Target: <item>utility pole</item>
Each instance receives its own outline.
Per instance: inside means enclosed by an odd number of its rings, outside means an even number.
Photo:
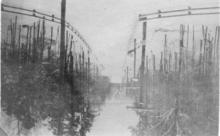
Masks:
[[[87,101],[89,101],[89,97],[90,83],[90,71],[91,73],[90,68],[91,64],[90,59],[90,52],[88,50],[88,68],[87,72],[88,78],[87,76],[88,80],[87,78],[88,86],[87,99]]]
[[[195,58],[195,35],[194,24],[193,26],[193,32],[192,43],[193,41],[192,46],[193,44],[192,51],[192,68],[194,68]]]
[[[129,67],[127,65],[126,70],[126,79],[127,85],[128,87],[129,79],[128,73],[129,71]]]
[[[135,79],[136,75],[136,39],[134,39],[134,70],[133,74],[134,74],[133,76]]]
[[[60,75],[61,85],[64,81],[64,63],[65,55],[64,57],[65,53],[65,24],[66,8],[66,0],[62,0],[61,3],[61,32],[60,36],[61,34],[60,41]]]
[[[66,8],[66,0],[62,0],[61,3],[61,26],[60,47],[60,62],[59,60],[60,66],[60,91],[62,91],[62,87],[64,83],[64,73],[65,57],[65,24]],[[63,115],[62,111],[59,115],[58,124],[58,136],[62,136],[63,135],[62,132],[62,113]]]
[[[145,20],[143,23],[143,30],[142,45],[142,52],[141,61],[140,76],[140,104],[144,103],[143,102],[144,90],[144,78],[145,64],[145,50],[146,44],[145,46],[146,38],[146,31],[147,23]]]
[[[164,72],[166,73],[168,69],[167,66],[167,35],[165,33],[164,42]]]

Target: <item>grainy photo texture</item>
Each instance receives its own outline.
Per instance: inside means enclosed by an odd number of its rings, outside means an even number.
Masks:
[[[1,0],[1,76],[0,107],[0,136],[218,136],[219,126],[219,63],[220,27],[219,23],[220,15],[220,0],[214,0],[92,0]]]

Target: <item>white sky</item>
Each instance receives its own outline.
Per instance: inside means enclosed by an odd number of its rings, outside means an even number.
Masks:
[[[122,69],[127,48],[132,30],[137,18],[139,13],[147,13],[156,11],[159,9],[163,10],[164,9],[170,10],[171,9],[186,8],[187,6],[196,7],[213,6],[217,6],[219,0],[67,0],[67,20],[80,31],[85,38],[92,47],[98,58],[100,62],[104,65],[105,69],[103,72],[103,74],[110,76],[113,82],[117,82],[121,81]],[[11,5],[22,6],[27,8],[34,9],[53,14],[60,16],[60,0],[3,0],[3,2]],[[192,24],[209,24],[213,25],[218,24],[218,20],[217,16],[208,17],[195,17],[194,19],[185,17],[181,18],[170,19],[162,21],[153,21],[148,24],[149,29],[148,33],[149,37],[153,35],[149,31],[159,26],[162,27],[168,27],[177,26],[181,23]],[[148,44],[154,43],[154,42],[159,40],[153,37],[154,38],[148,38]]]

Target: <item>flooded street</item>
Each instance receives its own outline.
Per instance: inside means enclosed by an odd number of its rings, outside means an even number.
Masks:
[[[220,29],[219,20],[220,11],[219,0],[208,1],[204,0],[111,0],[82,0],[1,0],[1,63],[0,118],[0,136],[218,136],[219,130],[219,65]]]
[[[131,133],[129,128],[130,126],[134,126],[136,125],[138,121],[138,117],[136,113],[135,112],[125,107],[130,106],[133,104],[133,100],[131,98],[127,97],[126,96],[125,91],[121,91],[117,89],[112,88],[111,91],[111,96],[106,101],[106,102],[101,109],[99,116],[96,117],[94,121],[92,128],[91,126],[91,130],[88,134],[88,136],[131,136]]]

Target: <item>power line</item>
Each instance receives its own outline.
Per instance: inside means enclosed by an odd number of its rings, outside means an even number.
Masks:
[[[152,20],[166,18],[177,17],[188,16],[203,15],[209,15],[220,14],[220,12],[211,12],[207,13],[198,13],[184,14],[179,14],[173,15],[163,16],[157,17],[145,18],[147,17],[143,18],[139,18],[141,22],[142,21],[147,20]]]
[[[216,14],[220,14],[219,10],[215,11],[209,11],[212,10],[220,9],[220,7],[209,7],[193,8],[189,7],[185,9],[170,10],[164,11],[158,10],[158,12],[156,12],[145,14],[140,14],[139,17],[139,21],[148,20],[158,19],[162,18],[166,18],[182,16],[199,15],[207,15]],[[200,13],[191,13],[195,11],[200,11]],[[179,14],[174,14],[168,15],[166,14],[170,14],[171,13],[181,13]],[[187,12],[183,14],[182,12]],[[204,12],[205,10],[207,12]],[[201,12],[202,10],[203,12]]]
[[[11,5],[1,4],[1,7],[2,5],[1,11],[10,13],[23,15],[26,16],[33,17],[46,20],[47,21],[53,22],[54,23],[61,24],[61,19],[57,17],[52,14],[52,15],[41,12],[38,11],[34,9],[32,10],[24,8],[12,6]],[[65,21],[65,26],[74,33],[75,33],[78,38],[85,44],[90,51],[91,51],[91,47],[90,46],[87,42],[79,32],[77,29],[72,26],[69,22]]]
[[[189,11],[204,10],[219,9],[220,9],[220,7],[208,7],[194,8],[189,7],[184,9],[170,10],[164,11],[158,10],[158,12],[156,12],[145,14],[140,14],[140,16],[146,16],[155,15],[162,14],[171,13],[180,12]]]

